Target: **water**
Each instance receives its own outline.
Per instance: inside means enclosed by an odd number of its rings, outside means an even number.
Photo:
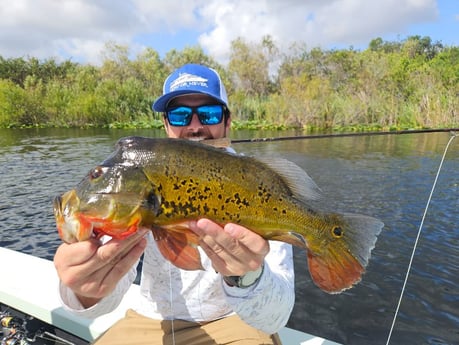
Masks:
[[[326,198],[325,206],[334,210],[372,215],[384,221],[385,227],[378,240],[362,283],[338,295],[329,295],[316,288],[310,280],[304,252],[295,249],[296,303],[288,326],[345,344],[385,344],[392,321],[419,226],[443,151],[450,137],[448,133],[431,133],[385,136],[336,138],[245,143],[233,145],[237,151],[257,155],[274,154],[290,159],[305,169],[322,189]],[[75,185],[93,165],[108,156],[117,138],[128,135],[164,136],[163,131],[141,130],[10,130],[0,130],[0,245],[51,260],[55,250],[60,243],[52,214],[52,198]],[[390,344],[459,344],[459,233],[458,229],[459,193],[459,139],[454,140],[447,155],[423,228],[405,293]],[[233,138],[268,137],[295,134],[287,132],[274,133],[233,131]]]

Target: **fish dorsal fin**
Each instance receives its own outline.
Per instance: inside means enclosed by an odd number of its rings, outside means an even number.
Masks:
[[[207,139],[199,141],[201,143],[213,146],[213,147],[222,148],[226,148],[230,146],[231,145],[231,141],[230,138],[224,137],[225,138],[213,139]]]
[[[320,189],[308,174],[304,170],[294,163],[284,158],[267,156],[268,157],[256,157],[256,159],[265,164],[280,176],[284,181],[293,194],[296,199],[304,201],[319,200],[322,194]]]

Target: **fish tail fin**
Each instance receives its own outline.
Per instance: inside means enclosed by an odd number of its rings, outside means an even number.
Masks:
[[[349,248],[363,266],[366,266],[370,257],[371,252],[375,246],[379,234],[384,226],[383,222],[375,218],[368,216],[353,214],[343,214],[342,216],[347,224],[347,230],[350,240],[348,244]]]
[[[308,263],[311,276],[316,285],[328,293],[339,293],[351,287],[360,281],[369,260],[371,251],[374,247],[378,236],[381,231],[384,224],[377,219],[367,216],[348,214],[342,215],[334,215],[334,225],[329,229],[330,233],[330,239],[326,244],[322,244],[316,251],[311,250],[311,246],[308,244]]]

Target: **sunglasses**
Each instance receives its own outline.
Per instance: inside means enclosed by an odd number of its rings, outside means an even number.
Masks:
[[[217,105],[205,105],[194,107],[184,106],[180,106],[168,109],[167,109],[165,113],[168,121],[171,126],[188,126],[191,122],[193,114],[197,114],[198,118],[202,125],[215,125],[221,123],[224,115],[224,106],[219,104]]]

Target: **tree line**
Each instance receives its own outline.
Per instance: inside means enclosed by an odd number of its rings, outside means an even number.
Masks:
[[[101,65],[80,64],[70,61],[58,62],[54,59],[40,60],[32,57],[4,58],[0,56],[0,127],[76,127],[97,126],[120,127],[161,127],[160,115],[151,111],[151,103],[162,94],[163,81],[173,69],[190,62],[208,65],[219,72],[227,88],[234,126],[248,128],[283,128],[363,130],[456,127],[459,121],[459,47],[445,46],[440,42],[434,42],[428,37],[413,36],[397,41],[385,41],[380,38],[373,39],[365,50],[346,49],[328,50],[317,48],[310,49],[303,43],[299,42],[292,45],[287,53],[280,51],[271,37],[266,35],[260,42],[252,43],[239,38],[231,42],[231,53],[227,65],[223,66],[206,54],[200,46],[187,47],[182,50],[170,50],[163,58],[152,48],[148,48],[134,58],[130,57],[129,48],[112,42],[106,44]]]

